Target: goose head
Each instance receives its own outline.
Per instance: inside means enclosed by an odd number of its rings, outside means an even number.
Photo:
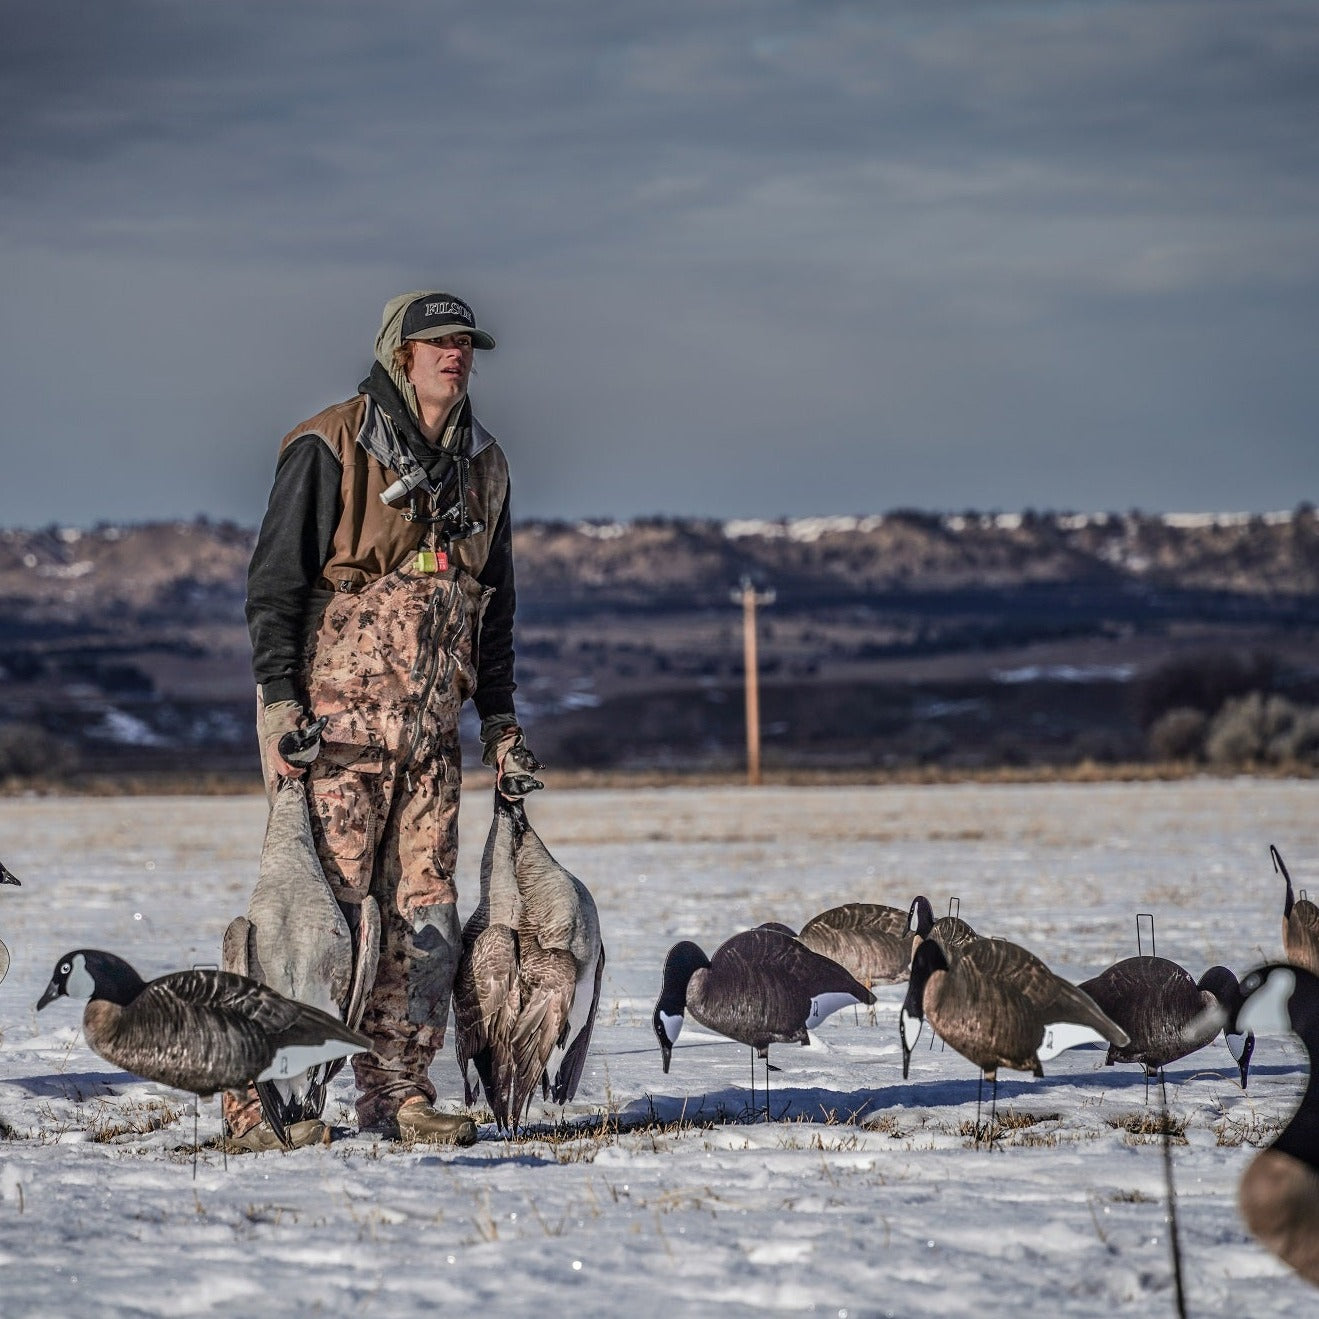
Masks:
[[[1250,1063],[1255,1045],[1255,1036],[1252,1030],[1239,1031],[1231,1028],[1231,1021],[1244,1001],[1238,979],[1230,969],[1222,966],[1208,968],[1197,983],[1197,989],[1213,998],[1221,1007],[1226,1016],[1224,1040],[1239,1068],[1242,1089],[1246,1090]]]
[[[0,884],[5,884],[19,886],[20,882],[17,877],[12,874],[4,864],[0,861]]]
[[[687,989],[694,971],[710,965],[709,959],[698,945],[690,941],[683,941],[670,948],[664,964],[661,992],[653,1013],[653,1026],[661,1050],[664,1073],[668,1074],[673,1046],[678,1038],[684,1022]]]
[[[927,940],[934,923],[933,910],[928,898],[923,895],[918,895],[913,900],[909,909],[907,931],[916,935],[923,940]]]
[[[924,940],[917,947],[913,956],[907,991],[900,1013],[900,1035],[903,1053],[903,1080],[908,1078],[910,1057],[918,1040],[924,1018],[923,1005],[923,994],[929,978],[935,971],[948,971],[948,963],[942,949],[933,941]]]
[[[125,1006],[146,986],[134,969],[124,959],[100,950],[82,949],[67,953],[58,960],[50,981],[36,1006],[39,1011],[59,997],[66,996],[79,1000],[104,999]]]

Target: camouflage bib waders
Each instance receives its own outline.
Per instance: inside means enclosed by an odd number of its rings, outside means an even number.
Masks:
[[[319,856],[332,891],[349,913],[370,892],[381,904],[382,934],[379,967],[360,1028],[375,1041],[375,1051],[352,1059],[358,1087],[357,1115],[363,1129],[387,1125],[402,1101],[413,1096],[436,1099],[427,1071],[443,1041],[460,938],[454,881],[461,768],[459,709],[475,688],[475,640],[487,591],[459,567],[432,574],[413,570],[410,563],[356,591],[337,593],[325,608],[307,670],[309,705],[316,715],[328,716],[321,753],[306,777]]]

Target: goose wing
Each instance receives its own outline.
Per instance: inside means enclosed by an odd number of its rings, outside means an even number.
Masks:
[[[806,923],[798,937],[810,949],[842,965],[861,981],[871,983],[891,983],[905,978],[909,968],[915,935],[907,930],[907,914],[896,909],[876,904],[852,903],[819,914]]]
[[[511,1114],[515,1122],[524,1116],[536,1087],[542,1084],[547,1064],[556,1045],[563,1042],[569,1024],[577,978],[577,966],[571,954],[563,950],[543,947],[532,933],[520,933],[521,961],[521,1006],[512,1035],[513,1069],[513,1100]]]
[[[592,975],[579,976],[575,989],[565,1041],[556,1045],[547,1064],[543,1080],[544,1097],[559,1105],[565,1104],[575,1096],[583,1072],[596,1017],[605,962],[605,953],[602,945]]]
[[[517,935],[503,924],[472,930],[470,921],[454,985],[455,1042],[458,1064],[463,1075],[466,1103],[474,1102],[478,1086],[470,1074],[473,1068],[500,1129],[508,1129],[514,1067],[512,1033],[521,1005]]]

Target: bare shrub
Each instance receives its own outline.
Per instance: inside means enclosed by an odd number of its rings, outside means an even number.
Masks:
[[[15,722],[0,725],[0,778],[56,778],[76,768],[78,758],[75,750],[37,725]]]
[[[1209,717],[1202,711],[1191,707],[1183,706],[1169,710],[1156,720],[1148,734],[1150,752],[1157,760],[1197,760],[1203,755],[1205,735],[1209,724]]]

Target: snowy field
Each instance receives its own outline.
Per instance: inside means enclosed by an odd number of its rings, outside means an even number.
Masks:
[[[1268,844],[1276,841],[1299,886],[1319,889],[1319,783],[1242,781],[1165,784],[542,792],[528,807],[542,838],[596,895],[609,959],[591,1060],[566,1126],[535,1104],[531,1137],[507,1143],[488,1125],[472,1150],[431,1153],[356,1136],[348,1077],[337,1081],[326,1113],[346,1129],[330,1147],[228,1159],[204,1147],[193,1180],[190,1100],[120,1072],[87,1050],[70,1000],[33,1011],[59,954],[84,945],[124,954],[146,976],[217,960],[221,932],[254,883],[265,807],[257,798],[0,801],[0,855],[24,885],[0,890],[0,934],[14,956],[0,999],[0,1315],[354,1315],[728,1315],[776,1312],[845,1316],[1174,1314],[1161,1149],[1139,1067],[1103,1068],[1101,1052],[1078,1049],[1047,1064],[1045,1079],[1002,1073],[997,1148],[971,1148],[977,1071],[953,1052],[919,1046],[904,1084],[896,1022],[903,986],[882,989],[875,1022],[835,1015],[810,1048],[775,1046],[769,1124],[749,1109],[750,1051],[687,1024],[666,1077],[649,1023],[666,948],[686,936],[712,951],[727,934],[771,918],[794,924],[847,899],[906,904],[923,891],[941,912],[952,895],[978,931],[1019,940],[1076,981],[1135,951],[1135,912],[1154,912],[1159,951],[1198,974],[1217,961],[1240,971],[1279,951],[1283,886],[1270,870]],[[1286,1122],[1304,1086],[1305,1056],[1294,1038],[1261,1038],[1246,1094],[1221,1041],[1169,1068],[1169,1106],[1185,1137],[1173,1149],[1189,1314],[1238,1318],[1314,1314],[1319,1297],[1247,1237],[1235,1210],[1235,1185],[1255,1150]],[[462,914],[472,908],[490,802],[483,777],[464,803]],[[449,1048],[433,1069],[443,1106],[459,1105],[461,1082]],[[218,1131],[218,1103],[201,1106],[202,1145]]]

